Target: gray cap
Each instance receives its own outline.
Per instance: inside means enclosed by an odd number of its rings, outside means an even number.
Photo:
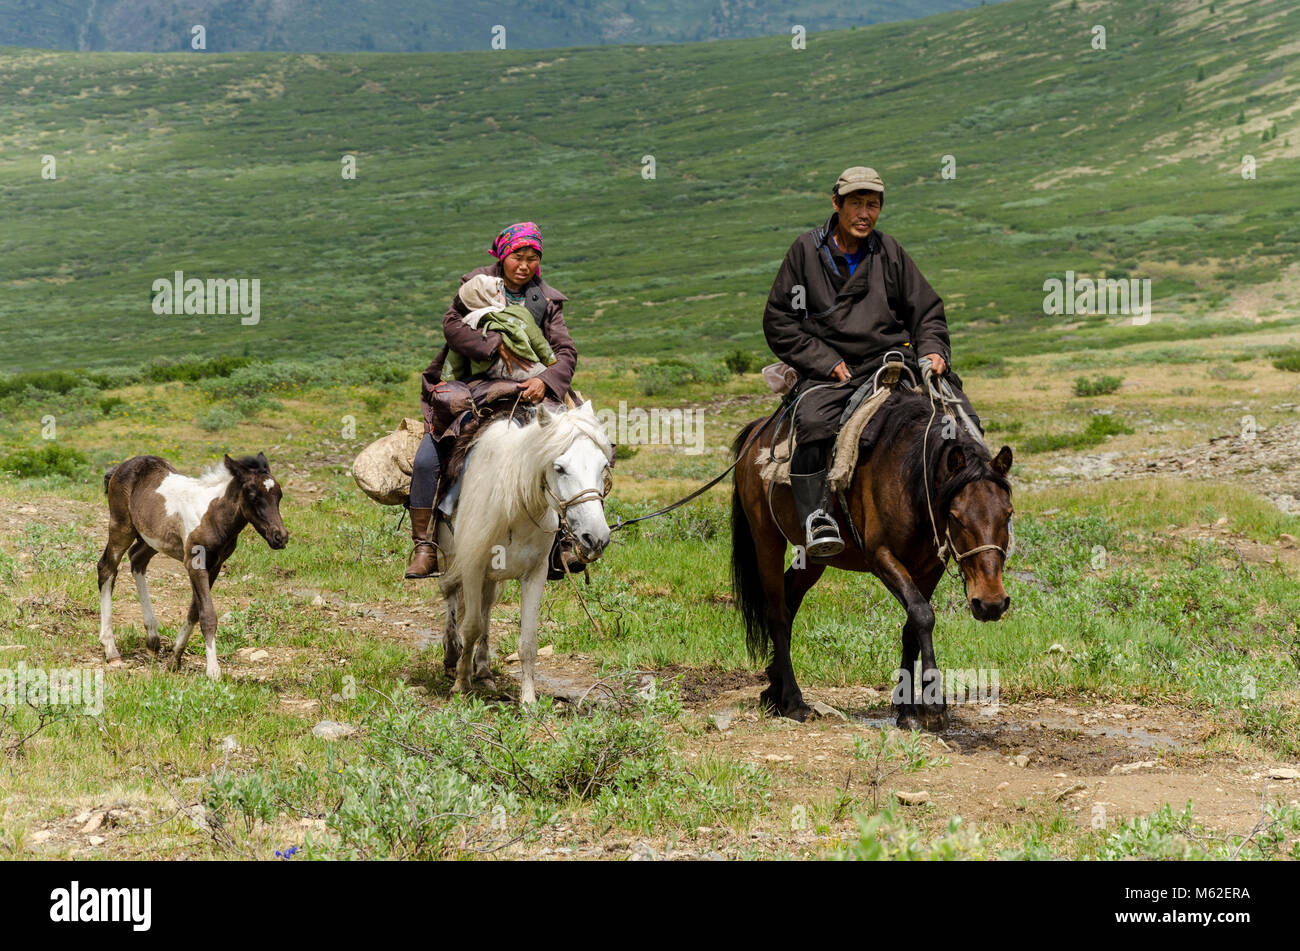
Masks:
[[[856,191],[865,190],[874,191],[884,195],[884,184],[876,170],[869,167],[857,166],[846,169],[839,177],[835,186],[835,194],[842,196]]]

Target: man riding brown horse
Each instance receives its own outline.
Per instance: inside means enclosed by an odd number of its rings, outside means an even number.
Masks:
[[[438,489],[439,475],[452,455],[461,430],[478,422],[475,411],[465,408],[451,415],[439,411],[438,398],[449,350],[466,357],[458,381],[482,381],[489,373],[472,369],[471,360],[479,365],[498,361],[510,371],[525,367],[531,362],[511,350],[499,332],[465,321],[471,309],[456,294],[441,323],[446,343],[423,375],[422,408],[427,430],[413,462],[410,504],[414,548],[404,577],[409,578],[438,577],[439,570],[434,536],[434,502],[442,497]],[[561,306],[567,297],[541,279],[542,236],[534,222],[520,222],[501,230],[490,250],[496,262],[469,271],[460,278],[462,285],[481,274],[501,279],[504,304],[522,306],[536,323],[552,352],[554,361],[523,381],[492,380],[491,399],[505,393],[511,402],[537,404],[545,401],[559,407],[571,392],[571,384],[578,353],[565,324]],[[580,571],[583,565],[564,553],[564,567]]]
[[[791,396],[799,398],[794,417],[796,445],[791,462],[791,482],[800,524],[804,527],[810,557],[831,557],[844,549],[844,542],[831,511],[826,462],[844,408],[856,389],[877,369],[885,352],[898,350],[913,367],[919,366],[916,355],[930,362],[935,374],[944,378],[977,425],[979,421],[961,389],[961,381],[950,369],[949,335],[941,299],[896,240],[874,228],[884,204],[884,183],[874,169],[860,166],[846,169],[836,182],[832,194],[833,213],[824,224],[801,235],[789,249],[772,286],[764,314],[764,333],[773,352],[803,377]]]

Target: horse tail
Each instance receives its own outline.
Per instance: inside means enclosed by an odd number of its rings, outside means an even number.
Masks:
[[[739,491],[739,467],[733,475],[733,487],[731,507],[731,534],[732,538],[731,571],[733,601],[741,612],[746,632],[747,648],[751,658],[765,660],[768,654],[771,637],[766,608],[766,594],[759,575],[757,553],[752,532]],[[757,420],[742,428],[732,446],[733,457],[737,455],[751,431],[763,421]]]
[[[119,467],[119,465],[114,465],[106,469],[103,480],[104,490],[107,495],[109,487],[109,483],[113,475]]]

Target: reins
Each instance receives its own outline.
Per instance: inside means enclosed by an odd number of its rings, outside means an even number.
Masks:
[[[738,451],[732,463],[718,475],[686,496],[657,511],[625,521],[620,517],[615,525],[610,528],[611,534],[638,522],[665,514],[695,499],[716,485],[732,471],[758,436],[775,421],[784,416],[797,401],[797,399],[772,414],[760,425],[755,428]]]

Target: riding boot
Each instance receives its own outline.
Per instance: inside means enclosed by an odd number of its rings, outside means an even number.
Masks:
[[[415,579],[437,577],[441,574],[438,564],[438,549],[431,536],[431,526],[436,526],[433,508],[411,508],[410,513],[414,548],[404,576],[409,579]]]
[[[805,549],[807,556],[815,558],[830,558],[842,552],[844,548],[837,521],[831,513],[830,490],[827,473],[825,469],[818,472],[807,474],[790,474],[797,516],[804,529],[806,541]]]

